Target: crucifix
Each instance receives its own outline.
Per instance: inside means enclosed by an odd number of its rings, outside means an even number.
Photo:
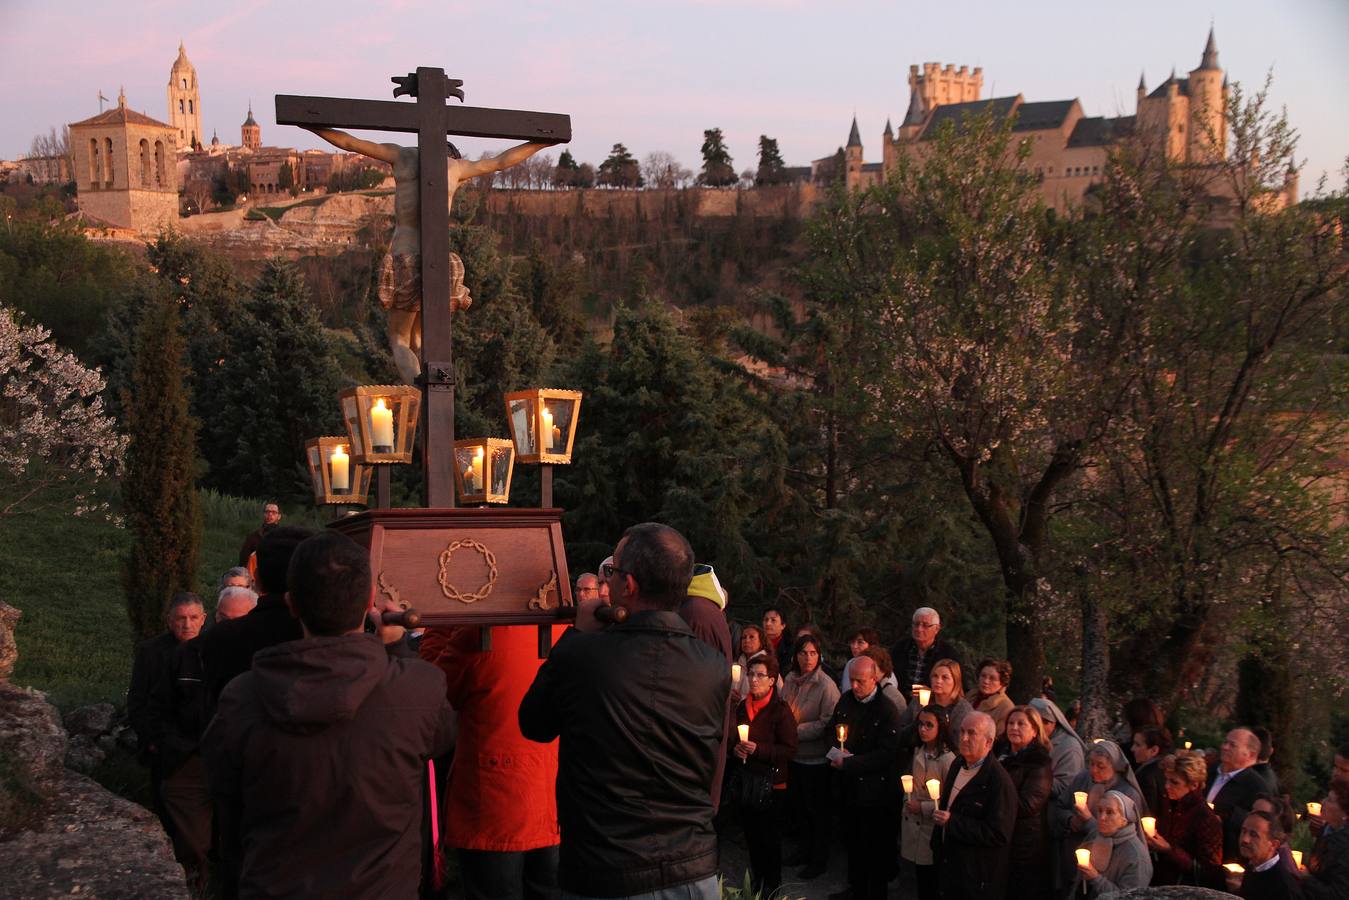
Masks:
[[[442,68],[419,67],[415,73],[394,77],[394,97],[414,96],[416,103],[354,99],[276,95],[277,124],[305,126],[333,144],[389,163],[394,167],[396,227],[389,266],[389,297],[381,297],[388,309],[392,350],[403,379],[423,386],[425,502],[429,508],[453,508],[454,383],[451,334],[452,312],[471,303],[462,284],[462,268],[449,251],[449,206],[459,181],[512,166],[546,146],[571,140],[570,116],[563,114],[446,105],[450,96],[463,101],[462,80],[448,78]],[[479,137],[523,139],[529,142],[488,160],[452,162],[447,134]],[[335,129],[343,128],[417,133],[416,149],[362,141]]]
[[[561,536],[559,509],[455,509],[454,374],[452,355],[452,314],[471,302],[462,287],[462,266],[449,250],[449,210],[459,181],[512,166],[542,148],[571,140],[570,116],[563,114],[446,105],[451,96],[463,101],[462,80],[448,78],[442,68],[420,67],[412,74],[394,77],[394,97],[410,96],[415,102],[276,95],[277,124],[303,126],[340,147],[391,163],[395,176],[394,267],[419,269],[419,278],[403,278],[393,272],[392,301],[386,300],[381,276],[381,300],[389,310],[391,347],[404,380],[420,384],[423,394],[423,457],[426,509],[387,509],[387,467],[381,467],[381,495],[376,508],[331,524],[368,547],[378,590],[394,603],[413,602],[427,625],[476,624],[484,626],[527,623],[540,625],[540,654],[546,654],[548,625],[575,613]],[[489,159],[472,162],[456,159],[446,135],[515,139],[528,142]],[[416,149],[362,141],[337,128],[417,133]]]

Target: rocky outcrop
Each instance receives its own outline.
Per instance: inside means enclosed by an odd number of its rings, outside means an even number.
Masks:
[[[117,796],[90,779],[69,770],[65,764],[72,743],[58,713],[40,691],[15,686],[0,677],[0,861],[0,896],[12,900],[73,895],[104,898],[188,898],[183,870],[175,861],[171,845],[156,816],[141,807]],[[97,743],[115,728],[111,705],[103,704],[74,711],[68,719],[82,731],[75,739]],[[0,612],[0,648],[11,635],[12,622]]]
[[[14,633],[22,614],[18,609],[0,601],[0,681],[7,680],[12,673],[18,657],[17,645],[14,637]]]

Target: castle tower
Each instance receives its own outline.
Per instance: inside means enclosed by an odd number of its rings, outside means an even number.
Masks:
[[[261,141],[260,127],[254,118],[250,100],[247,117],[241,128],[241,143],[245,149],[256,151],[262,146]]]
[[[1136,113],[1139,132],[1154,148],[1162,152],[1169,161],[1182,162],[1186,160],[1190,128],[1190,113],[1191,105],[1188,82],[1177,78],[1174,69],[1170,76],[1149,94],[1138,99]]]
[[[171,226],[177,221],[178,197],[176,157],[176,128],[129,109],[124,92],[119,95],[117,106],[92,118],[69,124],[70,144],[75,160],[75,177],[80,209],[90,216],[121,227],[147,234]]]
[[[850,190],[860,187],[863,163],[863,147],[856,118],[854,115],[848,140],[845,149],[846,177],[846,186]]]
[[[178,131],[178,147],[184,150],[199,148],[202,144],[202,138],[199,91],[195,69],[186,56],[184,47],[181,41],[178,55],[172,66],[168,86],[169,123]]]
[[[1225,156],[1226,120],[1225,95],[1223,88],[1225,77],[1219,65],[1214,31],[1211,27],[1200,65],[1190,71],[1188,81],[1189,109],[1188,138],[1185,157],[1192,163],[1214,162]]]

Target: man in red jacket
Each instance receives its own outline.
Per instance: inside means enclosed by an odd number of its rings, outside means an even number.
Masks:
[[[441,807],[444,811],[443,844],[456,849],[465,900],[495,900],[499,898],[548,898],[556,895],[559,833],[556,797],[558,741],[542,744],[525,740],[518,727],[517,710],[539,667],[537,626],[500,626],[492,628],[491,651],[484,651],[478,626],[427,629],[419,649],[420,657],[436,665],[446,676],[447,698],[459,715],[459,739]],[[554,641],[565,630],[563,626],[553,627]]]

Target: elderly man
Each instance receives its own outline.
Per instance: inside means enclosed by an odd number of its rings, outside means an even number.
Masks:
[[[273,501],[269,501],[264,504],[263,511],[263,520],[261,526],[247,536],[240,548],[238,556],[238,565],[247,571],[250,557],[257,549],[263,537],[271,530],[279,525],[281,518],[281,512],[277,503]]]
[[[700,900],[718,898],[717,845],[710,788],[718,765],[731,674],[725,657],[697,638],[678,612],[693,576],[693,552],[682,534],[668,526],[648,522],[627,529],[611,562],[601,567],[615,603],[631,611],[627,621],[604,628],[593,616],[599,600],[578,605],[577,624],[559,639],[519,706],[518,721],[523,737],[543,744],[560,738],[557,795],[561,839],[558,883],[564,894],[579,897],[676,897]]]
[[[1236,728],[1229,732],[1220,747],[1220,767],[1210,772],[1206,794],[1206,799],[1222,821],[1224,834],[1223,862],[1239,862],[1239,836],[1244,822],[1259,794],[1267,791],[1266,783],[1253,768],[1257,761],[1260,747],[1259,739],[1249,728]]]
[[[218,596],[214,618],[214,622],[218,623],[240,618],[246,615],[254,609],[258,601],[258,594],[247,587],[228,586],[221,590]]]
[[[1006,893],[1008,854],[1018,808],[1018,794],[1010,777],[991,751],[996,735],[996,725],[989,715],[978,711],[967,714],[961,721],[958,738],[959,758],[953,762],[944,779],[938,807],[933,816],[935,826],[931,842],[943,900],[1001,897]]]
[[[851,691],[840,697],[826,733],[839,737],[841,748],[831,751],[831,765],[838,770],[842,801],[842,827],[848,862],[848,891],[835,894],[830,898],[861,900],[883,900],[894,871],[900,797],[898,782],[899,710],[878,688],[880,673],[872,658],[864,656],[855,659],[850,669]]]
[[[586,572],[577,577],[575,584],[574,599],[577,604],[588,601],[597,600],[600,596],[598,575]]]
[[[934,663],[942,659],[960,660],[954,649],[947,641],[940,639],[941,621],[939,613],[932,608],[922,607],[913,612],[911,626],[911,636],[900,640],[891,648],[891,658],[901,691],[908,693],[913,684],[929,685],[930,670]]]
[[[1255,811],[1246,816],[1239,833],[1239,847],[1245,871],[1234,873],[1229,871],[1226,877],[1228,890],[1247,900],[1296,900],[1303,897],[1299,877],[1280,863],[1279,848],[1287,839],[1284,829],[1275,816],[1263,811]]]

